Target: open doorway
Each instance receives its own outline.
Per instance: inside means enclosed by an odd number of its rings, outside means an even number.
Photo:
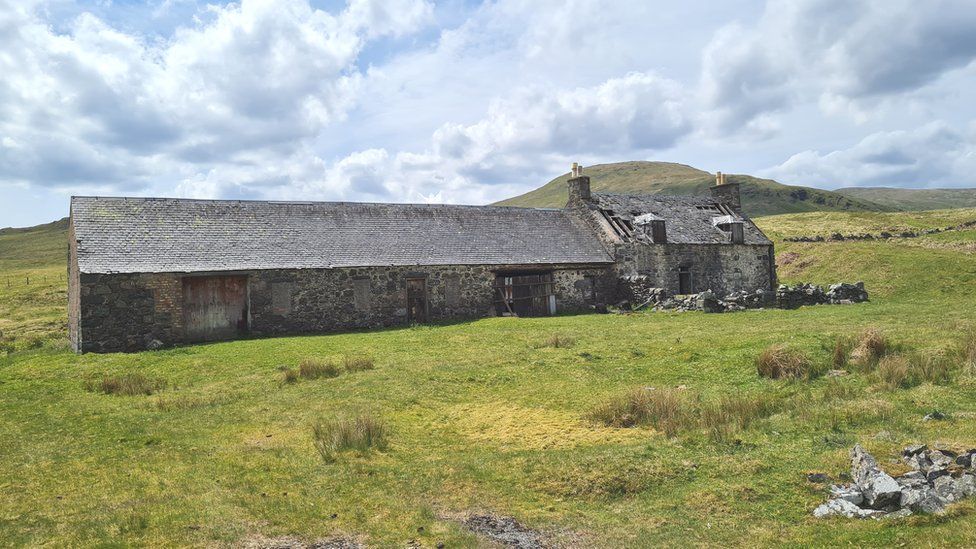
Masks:
[[[693,286],[692,273],[688,267],[680,267],[678,271],[679,295],[689,295],[693,293]]]
[[[426,323],[428,320],[428,306],[426,282],[425,278],[407,278],[406,283],[407,311],[407,318],[409,323]]]

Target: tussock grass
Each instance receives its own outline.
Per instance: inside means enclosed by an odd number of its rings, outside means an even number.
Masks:
[[[335,363],[321,359],[308,357],[302,360],[298,369],[298,375],[302,378],[311,380],[321,378],[331,378],[339,376],[341,372],[339,367]]]
[[[915,353],[910,356],[910,369],[913,380],[916,384],[926,382],[936,384],[942,384],[950,382],[956,370],[958,370],[960,365],[954,363],[952,359],[944,353],[940,352],[933,352],[929,353]]]
[[[831,379],[826,384],[823,390],[821,397],[822,402],[830,402],[840,400],[846,400],[854,398],[859,395],[862,391],[850,385],[835,379]]]
[[[850,336],[838,336],[835,340],[832,352],[831,361],[833,367],[838,370],[845,369],[848,365],[849,356],[854,346],[854,342]]]
[[[772,379],[809,379],[815,376],[816,372],[810,359],[803,352],[781,344],[768,347],[756,358],[756,365],[759,376]]]
[[[375,368],[374,360],[372,358],[364,356],[358,356],[346,355],[343,359],[343,369],[349,373],[371,370]]]
[[[755,420],[768,417],[787,408],[788,401],[771,394],[748,395],[744,394],[723,396],[715,400],[705,400],[697,394],[688,390],[639,388],[614,397],[595,407],[587,416],[589,420],[606,426],[627,428],[642,425],[648,425],[670,437],[694,431],[704,432],[713,440],[724,441],[737,431],[747,428]]]
[[[383,450],[388,446],[388,429],[383,420],[376,416],[368,413],[361,413],[354,416],[342,416],[317,422],[312,427],[315,447],[325,462],[333,463],[343,451],[354,450],[361,452],[365,452],[372,448]]]
[[[878,380],[878,384],[885,389],[892,390],[899,388],[905,388],[910,386],[910,362],[906,357],[899,355],[890,355],[881,358],[876,367],[875,374]]]
[[[889,351],[890,343],[884,332],[877,328],[868,328],[863,330],[857,337],[849,356],[850,363],[854,365],[862,371],[871,371],[878,366],[879,362]]]
[[[955,353],[960,363],[961,368],[964,373],[968,375],[976,375],[976,329],[970,329],[963,332],[959,342]]]
[[[119,376],[104,376],[99,379],[90,379],[85,382],[85,389],[91,392],[99,392],[107,394],[133,396],[138,395],[150,395],[165,388],[167,384],[165,380],[156,378],[149,378],[140,373],[132,373]]]
[[[687,412],[686,397],[683,392],[676,389],[666,389],[638,388],[608,400],[594,408],[587,417],[593,421],[611,427],[631,427],[649,424],[671,436],[677,431],[678,426],[686,421],[682,416]]]
[[[535,348],[568,348],[573,347],[576,343],[576,339],[572,337],[559,334],[553,334],[548,336],[545,340],[537,344]]]
[[[163,397],[158,397],[152,402],[152,407],[159,411],[166,412],[192,410],[221,404],[225,401],[220,397],[216,396],[203,397],[199,396],[178,395],[167,398]]]
[[[293,368],[283,367],[281,370],[283,374],[283,382],[289,384],[296,383],[300,378],[299,371]]]

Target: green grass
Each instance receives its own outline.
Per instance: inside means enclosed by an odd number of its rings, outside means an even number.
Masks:
[[[53,336],[66,337],[67,331],[66,313],[67,309],[66,273],[67,245],[67,219],[52,223],[24,229],[0,229],[0,357],[6,350],[36,347],[42,345]]]
[[[871,187],[873,188],[853,188],[839,189],[835,192],[854,199],[867,201],[878,204],[894,210],[930,210],[952,208],[969,208],[976,207],[976,189],[908,189]]]
[[[664,162],[631,161],[585,167],[585,174],[591,177],[591,184],[593,192],[608,192],[628,194],[650,194],[707,195],[709,187],[715,184],[715,175],[686,165]],[[728,182],[739,183],[743,207],[748,214],[754,216],[813,211],[884,211],[885,207],[864,200],[848,197],[835,192],[812,188],[784,185],[772,180],[743,175],[728,174]],[[501,201],[497,205],[529,207],[563,207],[567,199],[567,181],[569,172],[557,177],[539,188],[524,194]]]
[[[259,536],[294,536],[308,540],[348,535],[378,547],[403,546],[413,539],[425,546],[472,547],[485,544],[451,518],[470,511],[507,514],[562,541],[585,546],[744,545],[968,546],[976,543],[976,502],[955,504],[947,517],[917,517],[895,522],[814,520],[809,512],[828,498],[824,487],[807,482],[808,472],[826,472],[836,479],[847,469],[847,451],[859,441],[886,466],[908,442],[939,442],[976,447],[976,379],[955,363],[949,381],[920,361],[915,379],[884,388],[873,371],[857,371],[838,379],[768,380],[757,375],[755,359],[769,346],[783,344],[804,354],[817,369],[832,367],[835,342],[871,326],[883,330],[894,349],[908,357],[946,355],[974,347],[971,329],[976,328],[976,256],[960,248],[926,248],[899,242],[777,243],[778,255],[792,258],[779,272],[786,282],[866,281],[871,303],[716,315],[669,313],[564,316],[534,319],[501,318],[368,332],[230,342],[132,354],[76,355],[57,347],[64,333],[56,326],[30,328],[42,336],[40,348],[21,347],[0,363],[0,539],[1,545],[236,545]],[[609,427],[592,419],[595,408],[646,387],[681,392],[688,419],[666,436],[649,419],[632,427]],[[382,451],[330,451],[331,463],[322,459],[314,430],[367,411],[385,427]],[[339,376],[283,384],[281,365],[296,367],[307,358],[370,357],[372,369],[348,368]],[[167,383],[151,396],[90,393],[84,381],[134,374]],[[791,215],[758,220],[772,234],[815,230],[820,220]],[[0,320],[21,334],[20,321],[8,316],[24,293],[0,293]],[[921,421],[936,408],[949,415],[946,421]],[[59,255],[30,268],[58,270]],[[841,215],[839,223],[866,223]]]

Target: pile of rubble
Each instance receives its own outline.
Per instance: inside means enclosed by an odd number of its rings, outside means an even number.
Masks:
[[[622,296],[625,299],[620,308],[637,310],[660,302],[664,300],[666,296],[666,292],[663,288],[655,287],[653,281],[650,277],[643,275],[634,275],[620,278],[622,283],[620,287]]]
[[[618,304],[618,310],[639,310],[645,307],[650,307],[656,311],[703,311],[709,313],[734,312],[749,309],[772,308],[793,309],[806,305],[835,304],[850,304],[868,301],[868,294],[862,281],[854,284],[844,283],[831,285],[828,289],[810,284],[803,284],[795,286],[780,285],[776,292],[758,290],[753,292],[736,292],[720,298],[712,292],[707,290],[698,294],[683,296],[667,296],[660,288],[643,289],[642,293],[648,300],[635,306],[629,301]]]
[[[897,477],[892,477],[880,469],[875,458],[857,444],[851,451],[851,474],[852,484],[830,486],[834,499],[816,508],[813,513],[815,517],[843,516],[851,518],[891,518],[907,516],[916,513],[943,513],[946,505],[976,495],[976,449],[958,453],[945,448],[932,450],[924,445],[913,445],[904,449],[903,460],[914,470]]]
[[[869,297],[862,281],[854,284],[844,283],[830,285],[826,291],[823,287],[810,284],[803,284],[794,286],[780,285],[776,292],[776,307],[784,309],[794,309],[802,306],[826,304],[849,304],[867,302]]]
[[[658,311],[703,311],[709,313],[733,312],[748,309],[757,309],[774,305],[774,295],[770,292],[757,291],[752,293],[746,292],[737,292],[723,298],[719,298],[712,292],[707,290],[698,294],[683,296],[676,296],[668,297],[659,301],[654,305],[653,310]]]

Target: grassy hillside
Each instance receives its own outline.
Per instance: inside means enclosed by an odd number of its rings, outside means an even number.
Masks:
[[[905,189],[873,187],[871,188],[854,188],[838,189],[836,192],[852,199],[871,202],[893,210],[932,210],[950,208],[967,208],[976,207],[976,189]]]
[[[635,161],[589,166],[584,169],[591,179],[592,191],[637,194],[687,194],[704,195],[715,182],[715,175],[685,165],[663,162]],[[744,175],[728,174],[727,181],[739,183],[744,211],[753,216],[812,211],[880,211],[886,209],[867,201],[845,197],[833,192],[810,188],[787,186],[771,180]],[[541,187],[528,193],[499,202],[499,205],[530,207],[561,207],[566,204],[567,192],[566,182],[571,174],[565,173]]]
[[[960,232],[909,240],[777,244],[781,277],[787,281],[864,280],[872,294],[871,303],[716,315],[669,313],[567,316],[536,319],[507,318],[367,332],[221,343],[134,354],[74,355],[55,344],[64,334],[49,326],[39,348],[20,350],[0,360],[0,545],[233,546],[265,540],[352,538],[374,547],[482,547],[488,541],[460,524],[467,512],[512,516],[557,544],[580,547],[663,546],[971,546],[976,544],[976,501],[954,504],[946,517],[919,516],[891,521],[817,520],[809,512],[828,498],[826,485],[808,482],[807,473],[822,472],[841,483],[849,448],[859,441],[891,470],[902,446],[918,441],[976,448],[976,374],[955,353],[976,323],[976,257],[966,245],[976,243],[976,234]],[[785,343],[807,354],[820,367],[829,368],[835,339],[870,326],[881,328],[900,352],[945,361],[950,379],[886,388],[876,372],[847,365],[852,374],[832,380],[774,381],[757,377],[753,359],[770,344]],[[717,405],[706,426],[691,425],[668,436],[650,426],[613,428],[589,419],[596,408],[637,387],[675,388],[687,398]],[[796,214],[762,218],[757,221],[773,237],[814,234],[832,223],[855,233],[896,223],[928,228],[970,218],[972,211],[911,214]],[[389,426],[387,449],[345,453],[328,463],[316,452],[312,426],[318,421],[368,411]],[[376,369],[286,384],[280,366],[294,367],[305,358],[339,361],[346,356],[369,356]],[[166,384],[152,395],[125,396],[91,391],[89,382],[132,373]],[[19,258],[40,270],[63,271],[63,250],[39,245],[48,251]],[[0,319],[15,330],[32,320],[9,318],[12,300],[28,304],[31,290],[0,293]],[[759,401],[769,409],[741,425],[723,417],[750,410]],[[31,250],[29,232],[5,241],[5,249]],[[922,421],[935,408],[949,415],[946,421]],[[949,247],[921,247],[942,238],[955,239]]]
[[[0,229],[0,353],[7,347],[37,346],[54,336],[66,336],[66,300],[67,218],[52,223],[24,229]]]

